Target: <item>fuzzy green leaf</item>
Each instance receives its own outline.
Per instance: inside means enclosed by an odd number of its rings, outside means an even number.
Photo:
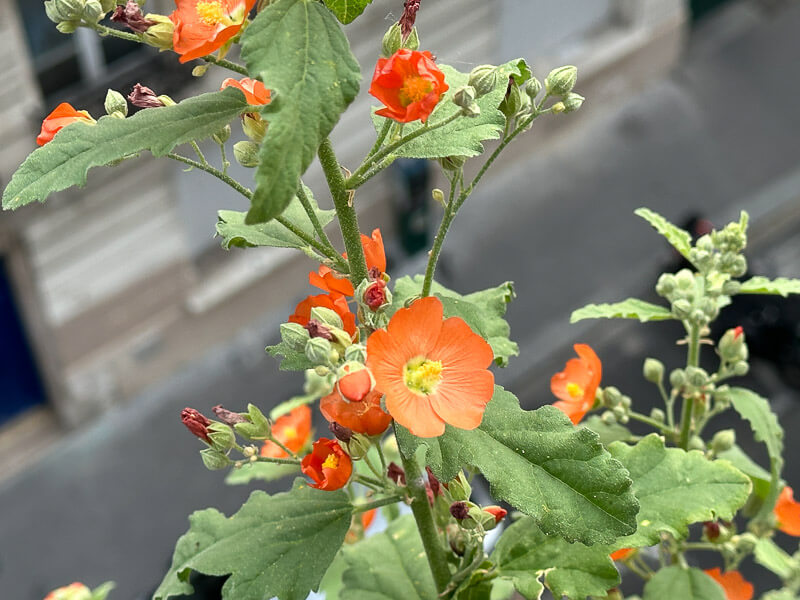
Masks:
[[[740,294],[750,294],[779,295],[785,297],[791,294],[800,294],[800,279],[782,278],[771,279],[761,276],[755,276],[741,284]]]
[[[614,303],[590,304],[573,312],[570,318],[570,323],[574,323],[585,319],[614,318],[637,319],[641,322],[666,320],[674,318],[670,310],[665,307],[634,298],[630,298],[623,301]]]
[[[688,260],[690,251],[692,246],[692,239],[690,233],[672,224],[659,214],[647,208],[639,208],[633,213],[644,219],[676,249],[682,256]]]
[[[532,573],[543,572],[545,584],[555,597],[583,598],[587,596],[603,596],[607,590],[617,585],[621,579],[605,547],[601,546],[588,547],[577,543],[571,544],[558,537],[545,535],[531,518],[525,517],[512,524],[502,535],[491,557],[497,565],[499,574],[516,580],[517,577],[529,577]]]
[[[342,577],[343,587],[339,594],[340,600],[437,600],[438,595],[413,516],[406,515],[390,523],[386,531],[375,535],[355,545],[344,547],[343,554],[347,567]]]
[[[606,424],[599,415],[591,415],[581,424],[585,427],[598,434],[601,442],[606,446],[616,441],[621,441],[630,442],[635,440],[634,436],[630,430],[625,426],[618,423]]]
[[[347,24],[351,22],[361,15],[367,6],[371,4],[372,0],[324,0],[325,4],[341,23]]]
[[[279,370],[302,371],[313,368],[315,365],[307,357],[305,353],[295,350],[284,340],[275,345],[266,347],[266,352],[272,356],[277,357],[281,357],[280,361]]]
[[[463,296],[434,282],[432,288],[432,293],[442,301],[445,317],[461,317],[473,331],[485,339],[493,349],[495,361],[499,366],[506,366],[510,357],[519,355],[519,346],[509,339],[510,326],[504,318],[508,304],[515,296],[512,282],[506,282],[498,286]],[[424,278],[420,274],[413,278],[406,276],[397,280],[393,294],[392,313],[403,306],[408,301],[420,294]]]
[[[254,463],[245,463],[242,467],[230,470],[225,479],[225,483],[229,485],[237,485],[248,484],[254,481],[274,481],[291,475],[300,474],[300,467],[296,465],[261,462]]]
[[[256,171],[257,186],[245,221],[249,224],[265,222],[281,214],[291,202],[297,190],[300,177],[312,162],[322,141],[329,135],[342,113],[358,93],[360,78],[359,66],[339,25],[330,11],[316,0],[277,0],[270,3],[258,15],[242,36],[242,56],[250,73],[260,78],[275,93],[274,100],[261,111],[269,126],[259,154],[260,163]]]
[[[666,448],[662,439],[657,434],[651,434],[632,447],[619,441],[609,446],[609,452],[627,468],[633,481],[633,491],[641,506],[638,518],[638,529],[633,535],[617,540],[615,548],[651,546],[659,541],[659,533],[665,531],[680,539],[688,535],[688,525],[700,521],[722,519],[731,520],[739,509],[747,500],[751,487],[750,479],[725,460],[709,461],[698,451],[687,452],[677,448]]]
[[[483,152],[483,141],[499,139],[505,126],[505,116],[497,109],[505,96],[510,76],[521,77],[530,72],[523,59],[516,59],[498,67],[498,76],[496,85],[491,91],[475,100],[482,112],[474,118],[461,117],[429,134],[424,134],[399,148],[394,154],[398,156],[413,158],[435,158],[453,156],[477,156]],[[461,73],[450,66],[439,64],[450,90],[444,94],[426,125],[416,122],[405,124],[402,134],[407,135],[421,128],[430,127],[451,117],[461,110],[452,100],[455,91],[468,83],[469,74]],[[373,114],[373,123],[378,131],[385,121],[384,117]]]
[[[226,210],[220,210],[216,229],[217,233],[222,239],[222,247],[229,250],[231,246],[240,247],[257,247],[261,246],[295,248],[311,253],[311,247],[302,239],[281,224],[274,221],[251,225],[245,223],[246,213],[242,212]],[[284,217],[300,230],[311,238],[316,240],[316,233],[312,223],[296,195],[284,212]],[[323,227],[330,223],[334,219],[335,210],[324,210],[319,208],[309,189],[305,188],[307,196],[318,219]]]
[[[734,444],[730,449],[718,454],[717,457],[728,461],[745,474],[750,477],[753,484],[753,491],[757,496],[763,500],[767,498],[770,490],[771,474],[766,470],[751,459],[739,446]]]
[[[401,427],[397,427],[398,442],[403,453],[410,457],[420,445],[427,447],[427,463],[441,480],[450,481],[465,464],[481,471],[490,484],[493,496],[532,516],[545,533],[588,544],[613,542],[617,537],[634,533],[638,504],[631,491],[631,483],[626,470],[608,454],[594,433],[584,428],[575,428],[562,412],[549,405],[534,411],[522,411],[515,396],[498,386],[479,427],[470,431],[447,426],[444,434],[437,438],[417,438]]]
[[[3,193],[2,205],[4,209],[15,209],[35,201],[44,201],[52,193],[74,186],[85,186],[90,168],[109,164],[148,150],[155,156],[164,156],[178,145],[207,137],[218,131],[249,107],[242,93],[233,87],[219,92],[204,94],[183,101],[173,106],[145,109],[125,120],[109,116],[101,117],[96,124],[74,123],[60,130],[52,140],[32,153],[17,170]]]
[[[754,557],[756,562],[779,576],[784,581],[791,578],[797,572],[800,565],[797,564],[796,560],[782,549],[770,538],[759,538],[754,549]]]
[[[229,518],[214,508],[193,513],[190,517],[190,530],[177,542],[172,566],[154,596],[154,600],[162,600],[192,593],[192,586],[187,582],[191,571],[218,576],[230,575],[222,590],[223,600],[262,600],[276,596],[281,600],[305,600],[310,590],[316,590],[325,572],[341,546],[351,523],[352,505],[344,491],[326,492],[313,489],[298,478],[292,491],[270,496],[260,491],[254,492],[238,512]]]
[[[702,571],[696,568],[685,569],[679,566],[671,566],[661,569],[648,581],[644,588],[643,600],[726,600],[725,594],[721,586],[713,579]]]

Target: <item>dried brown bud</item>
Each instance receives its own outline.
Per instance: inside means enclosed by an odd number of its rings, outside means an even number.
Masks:
[[[208,435],[208,427],[212,422],[196,409],[186,407],[181,411],[181,419],[183,423],[189,430],[192,434],[210,444],[211,441]]]
[[[211,409],[219,420],[228,425],[233,426],[238,423],[244,423],[248,420],[238,413],[226,409],[221,405],[217,405]]]
[[[426,466],[426,471],[428,476],[428,480],[430,488],[435,497],[441,494],[441,485],[438,479],[431,470],[429,466]]]
[[[151,89],[138,83],[137,82],[128,97],[128,100],[135,106],[142,108],[152,108],[165,106],[164,102],[158,98],[155,92]]]
[[[381,280],[375,280],[365,291],[363,297],[364,303],[373,311],[377,310],[386,303],[386,289],[385,291],[386,284]]]
[[[405,40],[411,33],[415,23],[417,13],[420,7],[420,0],[405,0],[403,13],[399,20],[403,40]]]
[[[342,442],[347,443],[352,439],[353,433],[351,429],[344,426],[334,421],[329,423],[329,429],[338,440]]]
[[[370,280],[375,281],[379,280],[383,280],[383,274],[381,270],[377,267],[372,267],[368,272],[368,276]]]
[[[387,469],[387,476],[398,485],[406,485],[406,479],[404,470],[394,462],[390,462]]]
[[[310,319],[304,328],[308,331],[310,338],[322,338],[332,342],[335,339],[329,327],[315,319]]]
[[[718,539],[721,533],[720,526],[717,522],[713,521],[707,521],[703,523],[704,532],[707,539],[712,542]]]
[[[124,24],[133,31],[139,33],[143,33],[157,22],[145,19],[138,3],[134,0],[128,0],[126,6],[117,6],[111,17],[112,21]]]
[[[466,519],[469,515],[469,509],[467,503],[462,501],[458,501],[451,504],[450,508],[450,512],[453,517],[460,521]]]

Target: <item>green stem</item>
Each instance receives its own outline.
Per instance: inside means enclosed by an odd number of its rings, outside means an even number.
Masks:
[[[203,60],[211,64],[225,68],[229,70],[245,76],[249,75],[247,69],[243,66],[224,59],[217,58],[212,55],[208,55],[200,58]]]
[[[200,160],[205,166],[210,164],[202,151],[196,141],[192,140],[190,144],[194,150]]]
[[[222,173],[227,175],[227,171],[230,166],[230,163],[227,158],[226,148],[224,142],[219,144],[220,149],[222,165],[223,165]]]
[[[381,464],[382,469],[383,477],[386,477],[387,473],[387,465],[385,456],[382,447],[380,438],[378,439],[375,444],[379,457]]]
[[[256,462],[262,462],[280,464],[299,465],[301,461],[296,458],[279,458],[260,456],[255,456]]]
[[[449,228],[455,216],[454,203],[454,198],[456,182],[456,176],[451,181],[449,198],[432,247],[429,256],[426,268],[423,285],[420,296],[425,297],[430,294],[436,266]]]
[[[340,165],[336,157],[330,140],[326,138],[319,147],[318,154],[332,196],[345,246],[348,257],[350,279],[355,289],[368,275],[367,266],[361,242],[361,235],[355,209],[350,203],[350,199]]]
[[[367,454],[365,454],[364,459],[365,463],[372,472],[379,480],[383,479],[386,475],[381,474],[378,470],[372,463]]]
[[[377,137],[376,141],[373,146],[367,154],[367,158],[371,157],[380,149],[393,125],[393,120],[386,118]]]
[[[647,424],[663,433],[670,433],[674,434],[674,430],[670,428],[664,424],[657,421],[645,415],[633,411],[629,411],[628,416],[632,419]]]
[[[355,505],[353,511],[355,513],[359,513],[389,505],[391,505],[403,500],[403,497],[398,495],[394,495],[383,498],[377,499],[371,502],[363,504]]]
[[[386,485],[370,477],[363,475],[359,474],[355,474],[353,477],[353,481],[360,484],[370,488],[376,491],[381,492],[385,491]]]
[[[401,457],[406,476],[407,489],[412,500],[411,507],[420,535],[437,590],[440,594],[446,589],[450,581],[451,577],[446,554],[439,535],[428,500],[424,482],[421,470],[415,458],[407,459],[401,452]]]
[[[688,445],[692,430],[692,414],[694,399],[693,397],[684,398],[681,420],[681,428],[679,445],[684,450],[688,449]],[[699,336],[700,330],[698,326],[694,324],[688,325],[689,339],[687,354],[687,366],[697,367],[699,364]]]
[[[248,199],[252,199],[252,192],[233,178],[228,175],[223,173],[211,165],[202,163],[174,153],[170,153],[165,156],[208,173],[219,179],[234,189]],[[329,259],[335,262],[342,261],[342,258],[338,254],[327,249],[314,239],[282,216],[277,216],[275,220],[303,241]]]
[[[325,231],[314,209],[302,183],[301,183],[297,191],[297,196],[318,236],[321,242],[334,252],[336,251]],[[340,266],[348,266],[342,259]]]

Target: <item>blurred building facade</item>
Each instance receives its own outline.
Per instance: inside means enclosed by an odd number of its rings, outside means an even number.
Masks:
[[[223,253],[212,236],[216,208],[246,209],[224,186],[197,173],[184,174],[176,164],[143,156],[113,168],[92,170],[87,187],[54,194],[45,204],[0,215],[0,283],[6,282],[16,309],[0,320],[5,349],[28,366],[6,366],[8,380],[28,367],[41,385],[26,403],[46,402],[66,426],[76,425],[131,396],[271,313],[281,319],[301,294],[307,293],[307,260],[274,248]],[[688,24],[684,0],[564,0],[556,4],[527,0],[451,0],[423,3],[418,26],[425,47],[435,52],[439,60],[466,72],[479,63],[525,56],[541,79],[552,66],[569,63],[581,65],[579,90],[591,100],[567,125],[574,131],[607,101],[631,92],[666,73],[679,57]],[[212,69],[203,79],[191,78],[190,67],[180,68],[173,55],[97,37],[89,31],[63,37],[46,18],[40,1],[10,0],[0,3],[0,72],[9,84],[0,91],[0,182],[4,185],[34,145],[41,119],[63,100],[100,116],[107,87],[126,93],[137,81],[178,99],[217,88],[224,75]],[[367,82],[379,51],[381,36],[402,11],[402,0],[376,0],[366,13],[346,30]],[[354,167],[375,137],[364,125],[371,102],[364,89],[332,136],[343,165]],[[379,222],[386,229],[391,188],[375,180],[358,195],[364,231]],[[522,160],[546,139],[553,127],[544,122],[540,132],[514,149],[514,160]],[[173,2],[150,0],[146,10],[169,14]],[[324,190],[319,173],[313,167],[305,181],[316,191]],[[246,183],[252,178],[240,167],[233,174]],[[16,342],[8,332],[13,324],[22,332]]]

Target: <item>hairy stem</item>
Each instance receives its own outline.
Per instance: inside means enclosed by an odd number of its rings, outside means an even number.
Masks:
[[[692,414],[694,399],[693,397],[688,397],[684,399],[681,420],[681,427],[679,445],[683,450],[687,450],[692,430]],[[697,367],[699,364],[699,334],[700,330],[698,326],[694,324],[688,325],[689,339],[687,354],[687,366]]]
[[[378,499],[368,503],[355,505],[353,511],[355,513],[359,513],[389,505],[391,505],[403,500],[403,497],[398,495],[394,495]]]

